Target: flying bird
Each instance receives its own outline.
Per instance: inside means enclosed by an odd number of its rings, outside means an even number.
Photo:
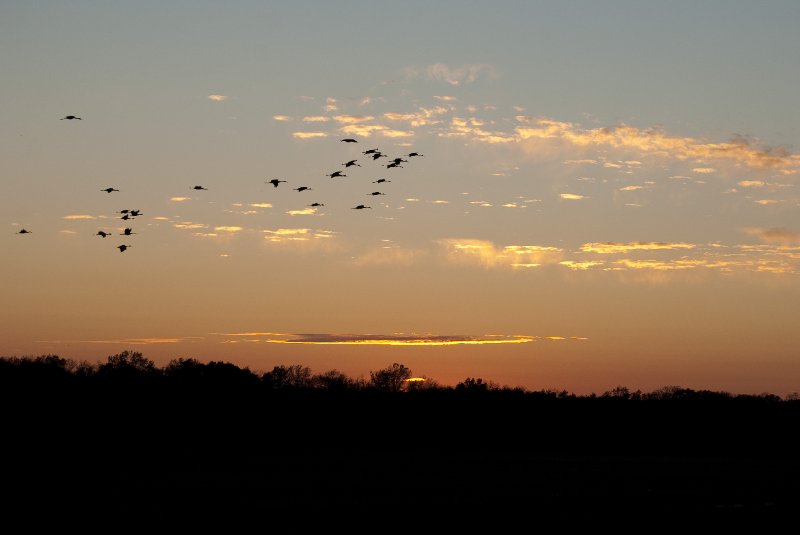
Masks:
[[[394,163],[387,164],[386,167],[388,168],[392,168],[397,167],[402,168],[402,166],[398,163],[392,162]]]
[[[131,211],[129,213],[131,217],[135,217],[141,215],[141,211],[139,210],[129,210]]]
[[[350,138],[346,138],[341,140],[342,142],[353,143],[357,143],[357,140]]]
[[[126,236],[134,234],[132,228],[125,228],[123,232],[119,235],[126,235]]]
[[[380,192],[376,191],[368,194],[369,195],[375,196],[380,195],[385,195],[387,194]]]
[[[130,218],[130,217],[129,213],[125,213],[120,219],[125,220],[129,220]]]
[[[278,187],[279,183],[286,182],[288,182],[286,180],[272,179],[272,180],[265,182],[271,184],[276,188]]]
[[[384,183],[391,182],[390,180],[381,178],[375,181],[372,182],[374,183]]]
[[[32,233],[32,232],[27,230],[24,228],[17,232],[17,234],[25,234]]]
[[[202,186],[198,186],[200,185],[192,187],[195,190],[208,190]]]
[[[339,177],[344,177],[348,176],[344,174],[340,171],[336,171],[332,173],[324,176],[328,176],[332,178]]]
[[[121,251],[119,252],[123,252],[128,248],[132,246],[128,245],[123,245],[125,244],[117,246],[117,248]]]
[[[305,191],[307,190],[311,190],[311,187],[302,186],[293,189],[299,192]]]
[[[410,153],[406,156],[410,157],[425,156],[416,152],[411,152],[413,153]]]
[[[104,191],[108,193],[114,192],[118,192],[121,191],[112,187],[108,187],[108,188],[103,189],[100,191]]]
[[[377,149],[370,149],[362,152],[362,154],[367,155],[372,154],[379,153],[379,149],[375,148]]]
[[[325,206],[323,205],[325,204],[316,202],[309,205],[308,206],[312,207],[316,207]]]
[[[376,160],[382,157],[387,157],[387,156],[379,152],[375,152],[377,153],[372,154],[373,160]]]
[[[104,238],[110,235],[111,234],[104,231],[100,230],[102,231],[98,231],[96,235],[100,236],[100,237]]]
[[[83,118],[72,115],[68,115],[59,120],[83,120],[81,119]]]
[[[403,160],[403,159],[398,157],[393,159],[392,162],[399,165],[401,163],[407,162],[407,160]]]
[[[351,209],[358,209],[356,210],[365,209],[371,208],[370,206],[366,206],[362,204],[360,204],[356,206]]]
[[[358,166],[360,167],[361,165],[356,163],[357,160],[352,160],[342,164],[343,165],[346,167],[354,166]]]

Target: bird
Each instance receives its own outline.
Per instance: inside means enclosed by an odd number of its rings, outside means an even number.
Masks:
[[[379,151],[379,149],[375,148],[377,149],[370,149],[362,152],[362,154],[366,155],[378,153]]]
[[[341,140],[342,142],[353,143],[357,143],[358,141],[354,139],[350,138],[346,138]]]
[[[328,176],[332,178],[339,177],[344,177],[348,176],[344,174],[340,171],[336,171],[332,173],[324,176]]]
[[[271,184],[276,188],[278,187],[279,183],[286,182],[288,182],[286,180],[272,179],[272,180],[265,182]]]
[[[374,183],[384,183],[391,182],[390,180],[381,178],[375,181],[372,182]]]
[[[202,186],[201,186],[198,185],[193,187],[194,190],[208,190]]]
[[[385,195],[387,194],[380,192],[376,191],[369,194],[368,195],[376,196],[379,195]]]
[[[308,206],[312,207],[316,207],[325,206],[323,205],[325,204],[316,202],[309,205]]]
[[[123,252],[128,248],[132,246],[128,245],[123,245],[125,244],[117,246],[117,248],[121,251],[119,252]]]
[[[121,191],[112,187],[108,187],[108,188],[103,189],[100,191],[104,191],[108,193],[114,192],[118,192]]]
[[[129,220],[130,218],[130,217],[129,213],[125,213],[120,219],[125,220]]]
[[[126,235],[126,236],[134,234],[132,228],[125,228],[123,232],[119,235]]]
[[[342,164],[343,165],[346,167],[354,166],[358,166],[360,167],[361,165],[356,163],[357,160],[352,160]]]
[[[425,156],[416,152],[411,152],[413,153],[410,153],[406,156],[410,157]]]
[[[362,204],[360,204],[356,206],[351,209],[358,209],[356,210],[365,209],[371,208],[370,206],[366,206]]]
[[[402,166],[398,163],[393,163],[395,162],[386,165],[387,168],[392,168],[397,167],[402,168]]]
[[[382,157],[387,157],[387,156],[379,152],[375,152],[377,153],[372,154],[373,160],[376,160]]]
[[[403,160],[403,159],[398,157],[393,159],[392,162],[399,165],[401,163],[407,162],[407,160]]]
[[[32,231],[29,231],[24,228],[17,232],[17,234],[25,234],[32,233]]]
[[[68,115],[59,120],[83,120],[81,119],[83,118],[72,115]]]
[[[100,230],[102,231],[98,231],[96,235],[100,236],[100,237],[104,238],[110,235],[111,234],[104,231]]]
[[[135,217],[141,215],[141,211],[139,210],[130,210],[129,214],[131,217]]]
[[[299,192],[305,191],[307,190],[311,190],[311,187],[302,186],[293,189]]]

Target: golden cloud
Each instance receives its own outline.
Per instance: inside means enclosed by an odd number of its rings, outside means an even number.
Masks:
[[[738,182],[739,187],[752,188],[758,188],[766,186],[766,182],[759,180],[743,180]]]
[[[560,198],[568,200],[581,200],[586,198],[585,196],[577,194],[567,193],[562,193],[561,195],[560,193]]]
[[[214,94],[206,96],[208,99],[216,102],[220,102],[226,100],[228,97],[224,95]]]
[[[304,123],[305,122],[327,122],[331,119],[330,118],[326,116],[307,116],[302,119]]]
[[[329,134],[324,132],[292,132],[292,136],[297,139],[304,139],[302,140],[308,139],[321,138],[328,137]]]
[[[781,227],[763,228],[753,227],[741,229],[746,233],[758,238],[767,243],[774,243],[786,245],[796,244],[800,243],[800,232]]]
[[[586,243],[581,246],[581,251],[590,253],[609,254],[626,253],[632,251],[640,251],[694,249],[696,245],[682,242],[669,243],[665,242],[634,242],[626,243],[606,242],[598,243],[594,243]]]
[[[340,123],[349,124],[356,124],[370,121],[374,119],[374,116],[345,115],[338,115],[333,117],[333,119]]]
[[[293,119],[291,117],[283,115],[275,115],[274,117],[273,115],[273,120],[281,122],[285,122],[290,121]]]
[[[219,226],[214,228],[215,231],[227,232],[232,233],[239,232],[243,230],[243,228],[238,226]]]
[[[510,245],[498,248],[492,241],[472,239],[444,239],[437,242],[443,248],[447,259],[457,263],[468,263],[477,264],[487,268],[502,267],[537,267],[543,264],[557,263],[561,258],[563,250],[556,247],[529,245]]]
[[[250,205],[251,207],[262,208],[271,208],[274,206],[270,203],[251,203]]]
[[[96,219],[96,217],[91,215],[85,214],[76,214],[72,215],[69,215],[63,216],[63,219],[68,220],[91,220]]]
[[[182,202],[192,199],[189,197],[173,197],[169,199],[172,202]]]
[[[316,208],[310,207],[308,208],[296,210],[290,210],[286,212],[287,214],[292,216],[299,215],[312,215],[316,213]]]

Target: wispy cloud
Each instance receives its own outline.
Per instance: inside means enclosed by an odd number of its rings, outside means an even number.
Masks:
[[[352,115],[338,115],[333,117],[333,119],[340,123],[347,124],[356,124],[371,121],[374,119],[374,116]]]
[[[190,342],[204,339],[200,337],[180,337],[178,338],[129,338],[89,340],[40,340],[35,342],[39,343],[60,344],[74,344],[78,343],[93,344],[126,345],[141,345],[164,344],[171,344],[183,342]]]
[[[322,138],[330,136],[327,132],[322,132],[316,131],[318,132],[293,132],[292,135],[294,138],[303,140],[307,139]]]
[[[176,196],[169,199],[172,202],[182,202],[192,199],[189,197]]]
[[[274,117],[273,115],[273,120],[281,122],[287,122],[292,120],[292,118],[288,116],[284,115],[275,115]]]
[[[238,226],[219,226],[214,228],[215,231],[220,232],[234,233],[239,232],[243,230],[243,228]]]
[[[256,343],[310,345],[362,345],[423,346],[481,345],[488,344],[520,344],[555,339],[566,339],[562,337],[550,337],[519,335],[498,335],[494,334],[477,336],[463,335],[402,334],[349,334],[307,333],[291,334],[269,333],[227,333],[223,335],[235,339],[225,341],[230,344],[239,342],[238,338],[245,342]]]
[[[559,195],[561,199],[570,200],[582,200],[586,198],[584,195],[569,193],[563,193]]]
[[[454,68],[443,63],[436,63],[427,66],[424,70],[425,75],[428,79],[443,81],[453,86],[472,83],[476,81],[481,75],[492,75],[492,67],[486,64],[465,64]],[[418,71],[412,68],[409,73],[416,74]]]
[[[68,220],[91,220],[96,219],[96,216],[85,214],[72,214],[74,215],[69,215],[63,216],[63,219]]]
[[[207,228],[210,226],[206,224],[187,222],[181,222],[177,223],[172,224],[175,228],[191,230],[196,229]]]
[[[581,246],[581,251],[602,254],[611,254],[626,253],[632,251],[676,250],[677,249],[693,249],[697,246],[695,244],[680,242],[671,243],[663,242],[632,242],[626,243],[606,242],[600,243],[586,243]]]
[[[555,247],[532,245],[510,245],[499,247],[489,240],[467,239],[442,239],[437,242],[443,250],[448,261],[459,263],[477,264],[486,268],[505,267],[532,267],[547,264],[557,263],[563,256],[563,249]]]
[[[330,118],[326,116],[307,116],[302,118],[303,122],[326,122],[330,121]]]
[[[274,206],[270,203],[251,203],[249,206],[257,208],[271,208]]]
[[[212,94],[207,96],[208,99],[216,102],[220,102],[226,100],[228,97],[226,95],[216,94]]]
[[[756,227],[743,228],[745,233],[758,238],[767,243],[773,243],[785,245],[800,244],[800,232],[781,227],[762,228]]]
[[[291,216],[302,215],[314,215],[317,211],[315,207],[310,207],[308,208],[292,210],[288,210],[286,213]]]

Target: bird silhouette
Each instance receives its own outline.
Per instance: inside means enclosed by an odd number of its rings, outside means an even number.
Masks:
[[[416,152],[411,152],[413,153],[410,153],[406,156],[410,157],[425,156]]]
[[[393,162],[393,163],[388,164],[384,167],[391,168],[397,167],[402,168],[402,166],[398,163]]]
[[[131,217],[135,217],[141,215],[141,211],[139,210],[130,210],[129,214]]]
[[[332,173],[324,176],[328,176],[332,178],[340,177],[344,177],[348,176],[344,174],[340,171],[336,171]]]
[[[121,191],[112,187],[108,187],[108,188],[103,189],[100,191],[104,191],[108,193],[114,192],[118,192]]]
[[[379,152],[375,152],[377,153],[372,154],[373,160],[376,160],[382,157],[387,157],[387,156]]]
[[[308,206],[312,207],[316,207],[325,206],[323,205],[325,204],[316,202],[309,205]]]
[[[125,244],[117,246],[117,248],[121,251],[119,252],[123,252],[130,247],[132,246],[128,245],[123,245]]]
[[[129,213],[125,213],[120,219],[125,220],[129,220],[130,218],[130,217]]]
[[[384,183],[391,182],[390,180],[381,178],[375,181],[372,182],[374,183]]]
[[[407,162],[407,160],[403,160],[403,159],[398,157],[393,159],[392,162],[399,165],[401,163]]]
[[[385,195],[387,194],[380,192],[376,191],[368,194],[369,195],[375,196],[380,195]]]
[[[286,180],[272,179],[272,180],[265,182],[271,184],[276,188],[278,187],[279,183],[286,182],[288,182]]]
[[[360,167],[361,165],[356,163],[357,160],[352,160],[342,164],[343,165],[346,167],[354,166],[358,166]]]
[[[59,120],[83,120],[81,119],[83,118],[72,115],[68,115]]]
[[[27,230],[24,228],[17,232],[17,234],[25,234],[32,233],[32,232]]]
[[[367,209],[371,208],[370,206],[366,206],[362,204],[360,204],[356,206],[351,209],[356,209],[358,210],[363,209]]]
[[[132,228],[125,228],[123,232],[119,235],[126,235],[126,236],[134,234]]]
[[[370,149],[362,152],[362,154],[367,155],[378,153],[379,153],[379,149],[375,148],[377,149]]]
[[[201,186],[198,185],[193,187],[194,190],[208,190],[202,186]]]
[[[299,192],[305,191],[307,190],[311,190],[311,187],[302,186],[293,189]]]
[[[110,235],[111,234],[104,231],[100,230],[102,231],[98,231],[96,235],[100,236],[100,237],[104,238]]]
[[[350,138],[346,138],[341,140],[342,142],[353,143],[357,143],[357,140]]]

